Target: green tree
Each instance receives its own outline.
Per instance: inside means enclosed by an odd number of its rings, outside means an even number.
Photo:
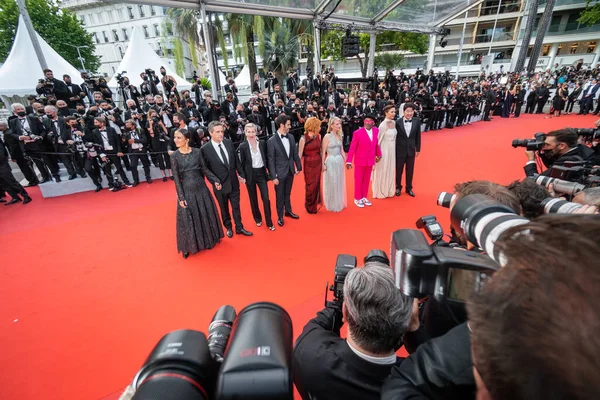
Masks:
[[[428,48],[428,35],[409,32],[386,31],[377,34],[375,52],[381,52],[384,45],[390,45],[391,49],[396,50],[405,50],[420,54],[426,53]],[[343,30],[337,29],[323,31],[321,38],[321,53],[323,58],[330,58],[335,61],[345,61],[346,59],[341,56],[341,42],[345,34]],[[360,65],[362,76],[366,78],[369,61],[370,39],[370,35],[362,32],[359,36],[362,54],[356,56]]]
[[[168,8],[166,14],[171,20],[174,27],[176,35],[188,42],[192,61],[192,63],[196,68],[198,65],[198,51],[202,52],[206,50],[201,45],[201,38],[199,33],[200,27],[198,17],[199,19],[199,12],[195,10],[175,8]]]
[[[374,65],[381,70],[386,71],[395,69],[406,66],[406,64],[404,60],[404,56],[402,54],[386,52],[384,53],[376,54],[374,61]]]
[[[594,25],[600,22],[600,1],[596,0],[587,0],[586,8],[581,12],[578,21],[579,22],[586,25]]]
[[[276,23],[272,31],[265,37],[265,51],[263,55],[263,64],[265,68],[269,68],[273,71],[279,82],[283,82],[284,75],[292,68],[297,67],[297,60],[299,45],[299,36],[292,33],[286,19]]]
[[[97,71],[100,65],[100,58],[94,54],[95,46],[90,33],[86,32],[76,15],[66,10],[59,9],[56,2],[52,0],[26,0],[26,4],[34,28],[45,41],[59,54],[72,65],[77,68],[81,68],[77,50],[69,45],[89,47],[80,49],[81,55],[84,59],[86,69],[93,72]],[[0,61],[4,61],[10,52],[16,33],[19,17],[19,10],[15,0],[0,0]]]

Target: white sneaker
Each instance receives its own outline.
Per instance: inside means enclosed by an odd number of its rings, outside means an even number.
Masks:
[[[371,206],[372,204],[368,199],[364,198],[361,200],[364,205],[367,206]]]
[[[360,208],[364,208],[363,200],[354,200],[354,204],[358,207]]]

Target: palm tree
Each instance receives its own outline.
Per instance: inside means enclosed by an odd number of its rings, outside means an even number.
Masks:
[[[290,26],[282,21],[278,21],[271,32],[265,38],[265,45],[263,57],[263,64],[266,68],[270,68],[276,76],[279,82],[283,82],[283,76],[292,68],[296,67],[297,63],[299,36],[292,34]]]
[[[171,20],[175,28],[175,30],[180,37],[188,41],[192,58],[192,62],[196,67],[198,63],[197,51],[204,52],[205,50],[203,45],[201,45],[201,41],[199,21],[199,15],[198,11],[186,9],[174,8],[168,8],[166,14]]]

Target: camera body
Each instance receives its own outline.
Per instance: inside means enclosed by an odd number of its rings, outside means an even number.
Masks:
[[[538,151],[542,149],[545,142],[546,135],[542,131],[534,134],[534,139],[524,139],[522,140],[516,139],[512,141],[512,147],[516,148],[519,147],[525,147],[529,151]]]

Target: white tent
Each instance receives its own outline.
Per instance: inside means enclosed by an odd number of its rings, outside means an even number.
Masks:
[[[130,83],[138,87],[141,85],[142,81],[140,74],[146,69],[153,69],[160,79],[160,67],[163,66],[166,70],[167,74],[173,77],[177,82],[177,87],[180,92],[183,89],[190,89],[192,85],[183,78],[176,74],[170,67],[169,63],[160,58],[143,37],[141,30],[134,27],[131,35],[131,39],[125,54],[119,66],[116,70],[117,74],[125,70]],[[118,84],[114,76],[107,85],[112,89],[116,89]],[[159,84],[159,89],[163,86]]]
[[[246,64],[235,79],[236,86],[239,88],[251,87],[251,80],[249,67]]]
[[[0,69],[0,95],[7,96],[19,96],[23,97],[32,94],[36,94],[36,88],[39,79],[44,77],[41,65],[34,50],[33,44],[21,16],[20,16],[17,31],[11,51],[6,60]],[[80,71],[71,65],[49,46],[45,40],[36,32],[39,43],[49,69],[53,71],[56,79],[62,79],[63,74],[67,74],[71,76],[73,82],[78,84],[83,82],[80,76]]]

